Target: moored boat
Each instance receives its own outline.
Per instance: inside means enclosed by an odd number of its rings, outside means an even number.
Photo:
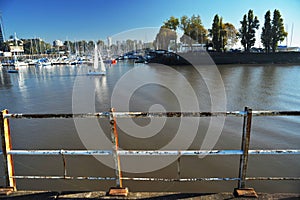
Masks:
[[[95,44],[94,53],[94,65],[93,63],[94,71],[90,70],[87,75],[96,76],[101,75],[105,75],[106,73],[106,69],[101,55],[98,51],[97,44]],[[99,57],[100,59],[100,67],[101,71],[98,71],[99,65]]]

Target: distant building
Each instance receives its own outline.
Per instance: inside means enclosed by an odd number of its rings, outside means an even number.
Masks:
[[[277,47],[277,51],[280,52],[299,52],[300,50],[300,48],[298,47],[290,47],[281,45]]]
[[[8,40],[9,51],[14,55],[16,55],[23,54],[24,52],[23,41],[17,38],[15,33],[15,37],[12,39]]]
[[[59,47],[63,46],[63,42],[60,40],[57,40],[53,41],[53,46],[55,47]]]
[[[188,52],[197,52],[206,51],[206,44],[201,44],[195,43],[197,44],[188,45],[190,44],[177,44],[179,47],[179,51],[177,52],[183,52],[181,53]]]

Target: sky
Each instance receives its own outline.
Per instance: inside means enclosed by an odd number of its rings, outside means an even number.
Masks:
[[[240,22],[249,9],[252,9],[260,21],[260,27],[257,33],[257,41],[260,41],[260,35],[264,20],[265,13],[269,10],[273,13],[274,9],[279,9],[283,18],[286,30],[289,34],[288,41],[284,41],[282,45],[300,46],[300,0],[0,0],[0,10],[2,17],[3,27],[6,39],[11,35],[17,34],[18,38],[40,38],[47,42],[51,43],[55,40],[69,40],[73,41],[80,40],[97,40],[101,39],[105,41],[108,36],[114,36],[124,34],[128,36],[140,31],[143,36],[144,40],[150,40],[156,35],[155,31],[168,19],[172,16],[179,18],[185,15],[189,16],[196,15],[200,15],[204,28],[209,29],[212,25],[213,17],[217,14],[223,18],[223,22],[228,22],[233,24],[237,29],[240,28]],[[260,42],[256,42],[257,47],[261,46]]]

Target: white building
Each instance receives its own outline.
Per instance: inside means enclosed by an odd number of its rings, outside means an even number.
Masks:
[[[15,55],[23,54],[24,53],[23,42],[23,41],[17,38],[16,35],[16,33],[14,37],[15,38],[8,40],[9,49],[12,54]]]
[[[63,46],[63,42],[60,40],[57,40],[53,41],[53,46],[55,47],[59,47]]]

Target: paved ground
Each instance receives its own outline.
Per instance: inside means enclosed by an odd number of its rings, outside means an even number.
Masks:
[[[240,200],[247,199],[256,199],[254,198],[235,198],[232,193],[206,193],[208,194],[202,193],[160,193],[150,192],[152,193],[144,192],[137,192],[129,193],[128,197],[114,197],[106,196],[106,192],[97,191],[91,192],[66,192],[58,193],[60,192],[25,191],[18,191],[12,193],[8,195],[0,195],[1,200],[5,199],[12,200],[44,200],[42,199],[51,200],[82,200],[111,199],[139,199],[143,200],[174,199],[187,199],[208,200],[212,200],[223,199],[232,200],[236,199]],[[272,194],[262,193],[258,193],[258,199],[268,200],[272,199],[293,200],[300,200],[300,193],[294,194],[296,193],[280,193]]]

